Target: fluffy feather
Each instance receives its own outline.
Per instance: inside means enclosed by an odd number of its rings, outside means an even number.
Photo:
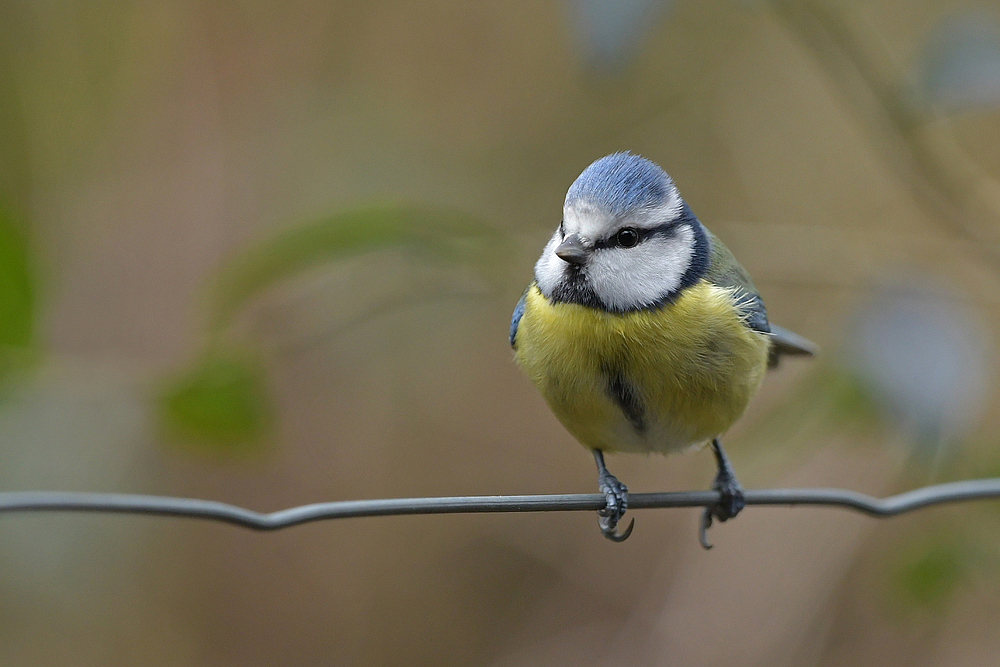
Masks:
[[[672,305],[653,311],[637,311],[620,316],[576,304],[549,302],[534,285],[525,294],[525,307],[516,334],[516,359],[538,388],[555,415],[578,440],[587,447],[609,451],[652,452],[666,453],[701,443],[723,432],[740,416],[759,385],[766,368],[768,345],[767,336],[749,329],[734,312],[732,291],[703,281],[684,291]],[[609,391],[609,377],[626,378],[646,416],[646,427],[639,432]]]

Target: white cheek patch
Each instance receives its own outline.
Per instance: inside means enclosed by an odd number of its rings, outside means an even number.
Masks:
[[[567,264],[555,254],[555,249],[561,242],[562,238],[558,228],[545,247],[535,266],[535,280],[541,292],[548,297],[552,294],[557,285],[562,281],[564,272]]]
[[[688,225],[680,225],[672,236],[654,236],[631,248],[608,248],[597,250],[587,267],[589,282],[596,296],[611,309],[620,311],[651,306],[661,301],[679,288],[682,280],[693,260],[695,240],[694,232]]]
[[[695,241],[695,231],[686,223],[673,228],[671,235],[655,234],[632,248],[608,247],[593,249],[578,278],[585,278],[587,288],[599,302],[614,311],[625,311],[649,307],[661,302],[678,289],[693,260]],[[535,266],[535,281],[545,297],[551,297],[561,287],[566,287],[568,264],[554,253],[564,235],[578,234],[589,247],[597,240],[607,239],[620,226],[632,226],[642,229],[655,229],[672,221],[681,213],[683,202],[673,187],[664,203],[658,206],[631,210],[625,220],[617,220],[601,207],[585,200],[575,200],[565,205],[563,223],[546,245]]]

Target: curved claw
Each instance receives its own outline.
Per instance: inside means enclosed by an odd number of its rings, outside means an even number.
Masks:
[[[699,541],[702,547],[706,550],[712,549],[713,545],[708,541],[707,534],[707,530],[712,526],[713,518],[712,509],[708,507],[703,509],[701,517],[699,531]]]
[[[610,540],[617,543],[625,541],[631,534],[634,527],[634,518],[632,518],[628,526],[623,533],[617,532],[617,525],[606,525],[604,521],[599,519],[600,528],[605,537]]]
[[[599,490],[606,496],[606,506],[598,511],[600,528],[605,537],[614,542],[621,542],[628,538],[632,531],[634,524],[634,518],[624,533],[617,532],[617,525],[627,510],[628,504],[628,488],[608,471],[605,465],[602,450],[594,449],[593,453],[598,471],[598,482]]]
[[[716,459],[718,469],[711,488],[719,493],[718,501],[704,509],[701,516],[699,532],[699,542],[704,549],[711,549],[712,545],[707,538],[707,531],[712,525],[714,519],[724,522],[737,516],[746,504],[744,493],[734,473],[731,465],[718,438],[712,440],[712,449]]]

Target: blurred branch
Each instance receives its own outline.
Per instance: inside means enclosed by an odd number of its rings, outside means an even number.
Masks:
[[[462,264],[474,267],[485,277],[497,278],[502,270],[495,258],[504,254],[500,250],[507,240],[494,229],[472,215],[451,208],[395,204],[381,204],[350,209],[291,227],[262,241],[231,260],[221,270],[211,296],[212,329],[217,332],[230,324],[234,314],[252,298],[281,281],[320,263],[386,248],[399,247],[430,257],[443,264]]]
[[[796,0],[778,0],[770,4],[776,15],[825,72],[858,114],[867,133],[886,156],[920,204],[936,219],[970,243],[969,248],[984,259],[995,269],[1000,269],[1000,252],[990,235],[1000,220],[1000,183],[971,158],[955,139],[944,116],[916,103],[906,77],[899,68],[892,68],[893,57],[883,52],[871,53],[871,47],[880,43],[877,38],[864,40],[828,3]]]
[[[0,492],[0,513],[56,511],[140,514],[213,520],[262,531],[274,530],[322,520],[395,515],[599,510],[605,507],[606,500],[603,494],[578,494],[446,497],[359,500],[319,503],[295,507],[270,513],[261,513],[225,503],[195,499],[123,494],[30,491],[26,492]],[[789,506],[806,505],[842,507],[877,517],[888,517],[938,504],[1000,497],[1000,477],[949,483],[925,487],[882,499],[843,489],[778,489],[746,490],[747,505],[769,506]],[[641,509],[712,506],[719,501],[719,493],[712,491],[635,493],[629,495],[629,509]]]

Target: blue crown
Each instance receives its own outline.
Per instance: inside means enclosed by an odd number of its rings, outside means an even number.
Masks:
[[[673,190],[672,180],[658,165],[642,157],[625,152],[619,152],[599,159],[586,168],[569,188],[566,198],[566,205],[579,200],[586,201],[603,209],[616,218],[639,208],[654,207],[663,203]]]

